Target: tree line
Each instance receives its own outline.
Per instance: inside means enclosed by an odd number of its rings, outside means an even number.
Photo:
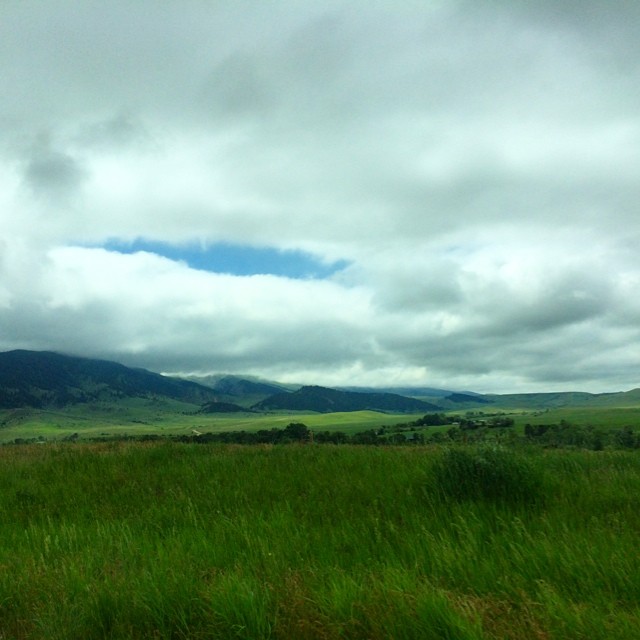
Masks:
[[[351,434],[340,431],[317,431],[300,422],[292,422],[284,428],[276,428],[253,431],[234,431],[194,433],[167,436],[158,434],[101,436],[92,438],[82,438],[83,441],[131,440],[140,441],[168,440],[187,443],[260,444],[278,445],[291,443],[373,445],[412,445],[498,442],[506,444],[538,444],[548,448],[576,448],[596,450],[609,449],[640,449],[640,433],[630,426],[614,429],[604,429],[591,426],[579,426],[563,420],[556,424],[525,425],[522,434],[514,429],[514,419],[504,415],[488,416],[481,414],[469,414],[464,418],[435,413],[426,415],[414,421],[382,426]],[[11,444],[45,443],[45,437],[37,438],[16,438]],[[80,433],[74,433],[65,437],[64,441],[73,442],[80,439]],[[448,425],[448,429],[432,429]]]

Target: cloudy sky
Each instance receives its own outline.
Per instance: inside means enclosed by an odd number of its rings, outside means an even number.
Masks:
[[[163,372],[244,373],[278,380],[335,385],[421,385],[495,392],[558,390],[614,391],[640,387],[640,5],[636,0],[387,0],[219,0],[1,1],[0,21],[0,351],[24,347],[106,358]]]

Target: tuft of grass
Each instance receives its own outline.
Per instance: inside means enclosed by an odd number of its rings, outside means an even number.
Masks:
[[[452,498],[456,500],[486,500],[514,506],[519,505],[529,505],[541,502],[544,496],[544,478],[540,468],[536,466],[523,454],[496,445],[473,448],[461,447],[447,448],[433,466],[435,489],[445,498]]]

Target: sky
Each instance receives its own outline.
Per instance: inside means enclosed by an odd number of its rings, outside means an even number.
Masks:
[[[169,374],[230,373],[305,384],[381,386],[424,386],[498,393],[571,390],[605,392],[640,387],[640,4],[634,0],[393,0],[216,0],[46,0],[1,0],[0,21],[0,349],[46,350],[108,359]]]

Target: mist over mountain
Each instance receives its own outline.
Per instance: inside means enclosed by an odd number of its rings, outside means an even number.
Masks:
[[[210,387],[219,393],[230,396],[263,395],[270,395],[286,391],[285,387],[281,385],[269,382],[258,381],[233,375],[226,375],[222,376],[211,376],[207,381],[201,381],[196,378],[191,378],[192,380]]]
[[[571,406],[578,407],[635,406],[640,402],[640,388],[625,392],[597,394],[578,392],[484,395],[468,392],[457,392],[434,388],[402,388],[407,394],[393,393],[387,389],[355,388],[348,390],[309,385],[291,389],[276,382],[254,380],[231,375],[211,376],[208,380],[209,386],[190,380],[162,375],[144,369],[128,367],[112,361],[84,358],[44,351],[16,350],[0,353],[0,409],[61,407],[80,403],[116,402],[130,398],[163,398],[192,404],[205,413],[226,413],[244,411],[290,411],[327,413],[369,410],[394,413],[423,413],[443,411],[498,411],[509,408],[535,409],[542,410]]]

